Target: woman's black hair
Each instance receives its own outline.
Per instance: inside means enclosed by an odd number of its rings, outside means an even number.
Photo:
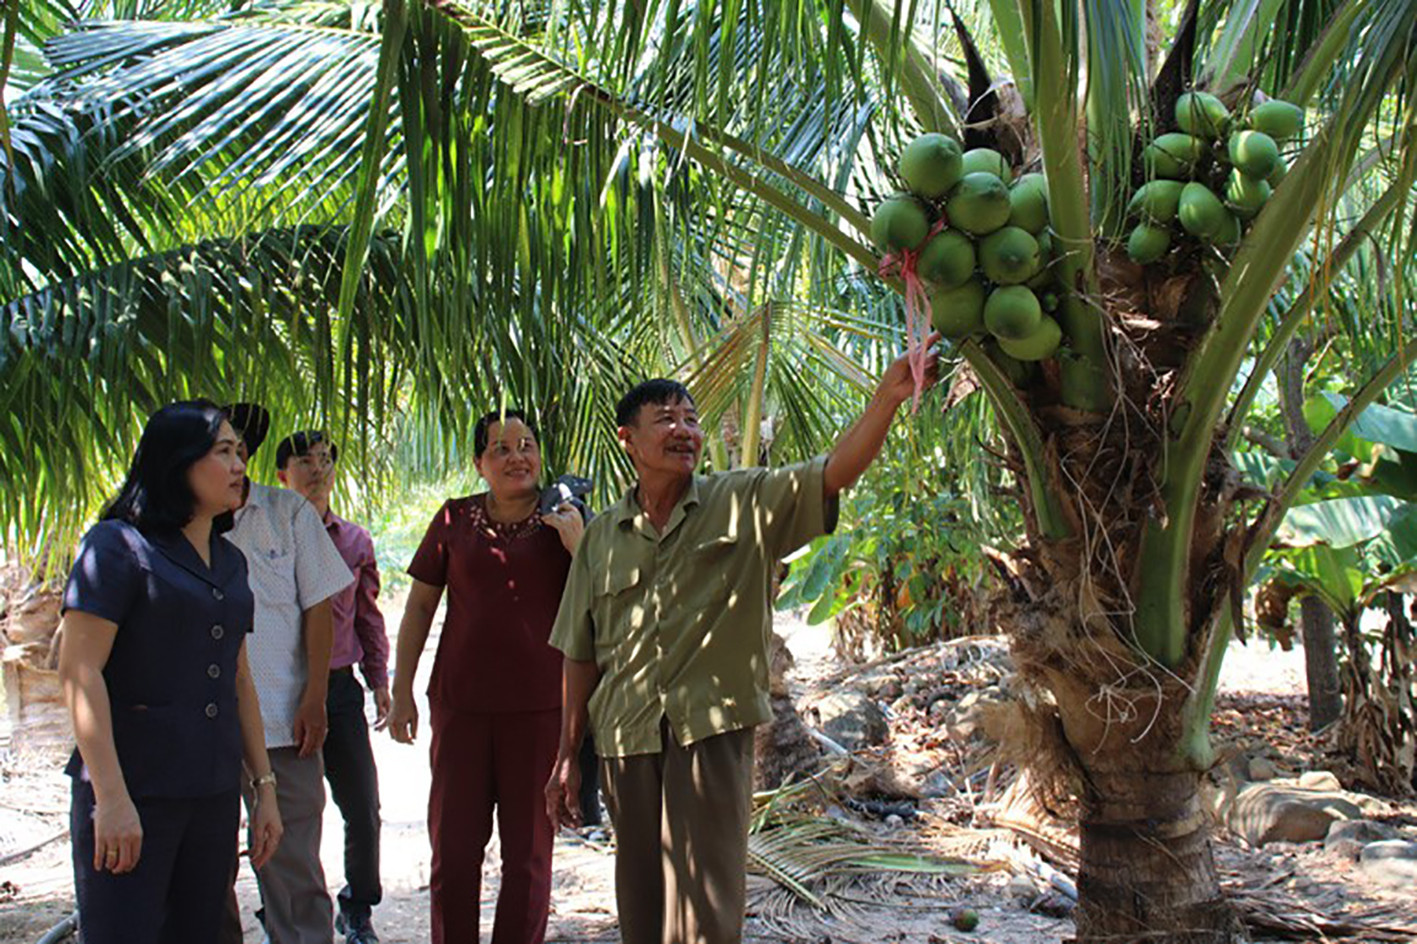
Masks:
[[[208,454],[217,441],[221,426],[228,420],[219,406],[207,400],[174,402],[158,410],[147,421],[126,479],[116,498],[103,512],[102,518],[123,520],[146,532],[168,532],[180,529],[193,519],[196,500],[188,481],[188,472],[193,465]],[[219,534],[230,530],[234,522],[234,512],[228,512],[214,518],[213,531]]]
[[[481,458],[487,449],[490,426],[494,423],[514,419],[521,420],[531,432],[534,439],[539,440],[539,435],[534,423],[526,415],[522,410],[513,408],[488,412],[478,419],[474,431],[474,454],[476,458]]]

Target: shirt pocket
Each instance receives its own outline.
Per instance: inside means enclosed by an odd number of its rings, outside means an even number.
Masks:
[[[645,593],[640,587],[641,572],[638,567],[605,570],[595,582],[593,607],[595,644],[597,648],[616,646],[635,630],[642,628],[647,617]]]
[[[263,598],[274,603],[296,602],[297,583],[295,569],[295,553],[290,549],[271,548],[262,550],[251,555],[250,572],[251,589],[258,599]]]
[[[712,608],[721,608],[739,582],[738,567],[741,563],[739,534],[735,532],[720,535],[697,544],[691,548],[684,571],[685,597],[691,610],[706,611]]]

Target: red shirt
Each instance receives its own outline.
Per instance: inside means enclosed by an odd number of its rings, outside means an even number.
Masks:
[[[485,510],[485,493],[447,501],[434,518],[408,569],[410,576],[424,583],[447,588],[447,613],[435,659],[428,692],[430,701],[444,709],[486,713],[556,709],[561,705],[561,653],[547,644],[572,560],[554,529],[542,522],[537,512],[520,523],[504,524],[493,521]]]
[[[331,598],[332,618],[334,634],[330,666],[332,670],[360,664],[366,683],[374,689],[388,685],[388,664],[389,646],[383,617],[377,605],[380,580],[373,542],[368,531],[339,517],[332,512],[327,512],[324,519],[327,532],[341,556],[355,577],[355,581]]]

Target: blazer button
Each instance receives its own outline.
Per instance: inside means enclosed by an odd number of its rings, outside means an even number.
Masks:
[[[205,709],[206,716],[210,719],[216,718],[219,712],[218,706],[214,703],[209,703]]]
[[[212,590],[212,594],[214,598],[218,601],[222,601],[224,598],[224,593],[218,588],[213,587]]]
[[[207,670],[208,678],[215,679],[219,678],[221,671],[219,665],[215,664],[210,664]]]
[[[220,624],[214,624],[211,629],[211,635],[214,640],[219,640],[223,638],[224,634],[224,627]]]

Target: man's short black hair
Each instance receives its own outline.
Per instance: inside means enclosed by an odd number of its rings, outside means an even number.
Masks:
[[[237,434],[246,444],[248,456],[254,456],[267,436],[270,425],[270,414],[262,405],[254,403],[242,402],[225,405],[222,409]]]
[[[639,383],[622,397],[616,407],[616,424],[621,427],[632,425],[637,420],[640,409],[646,404],[663,405],[673,404],[682,400],[697,406],[687,387],[681,383],[670,379],[656,378]]]
[[[332,462],[338,462],[338,447],[322,430],[308,430],[295,432],[281,441],[277,447],[275,460],[277,470],[285,470],[291,458],[306,456],[314,446],[322,442],[328,444]]]
[[[526,425],[531,433],[533,438],[539,440],[539,435],[535,425],[521,409],[509,408],[505,410],[497,410],[486,413],[478,419],[474,431],[474,454],[475,458],[481,458],[487,449],[490,427],[493,423],[502,422],[511,419],[518,419]]]

